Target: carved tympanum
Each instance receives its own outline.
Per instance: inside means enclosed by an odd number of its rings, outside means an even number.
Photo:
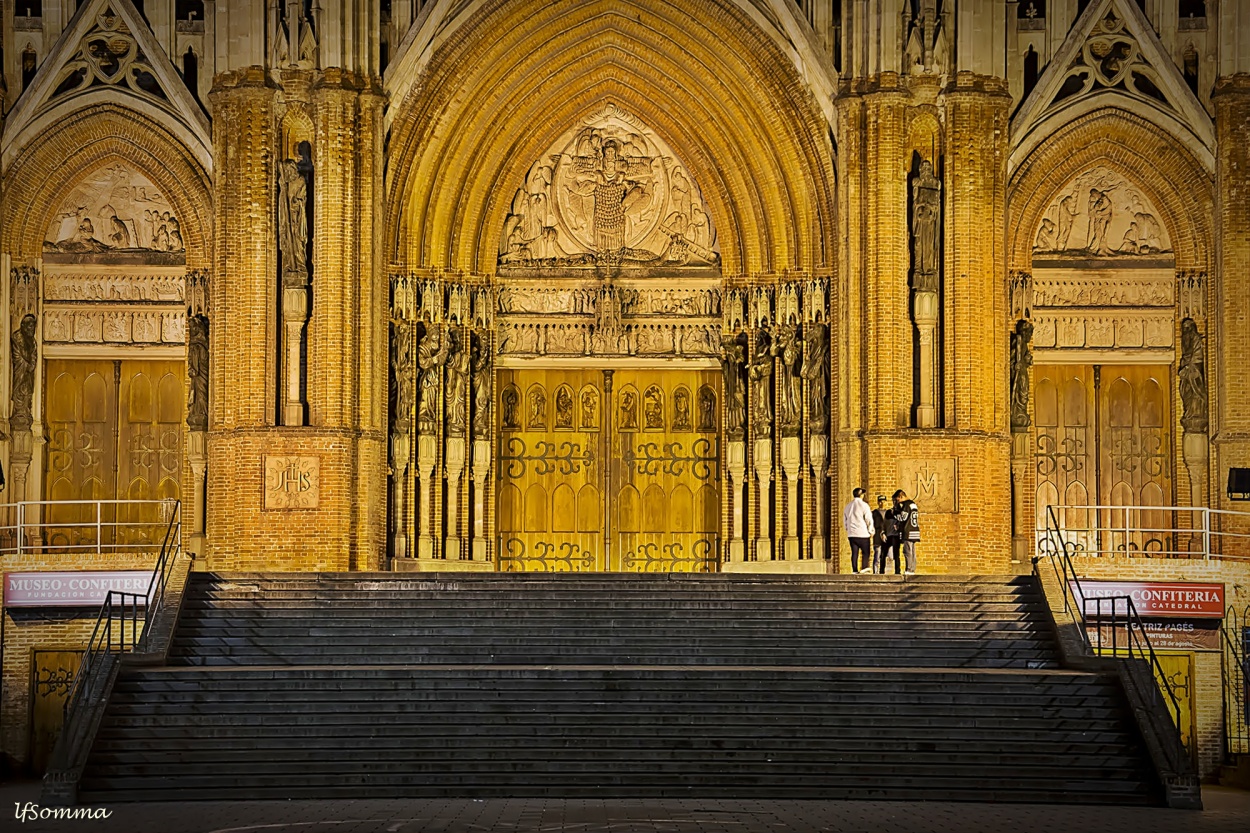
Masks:
[[[1063,189],[1046,211],[1035,235],[1034,252],[1083,257],[1121,257],[1139,255],[1155,255],[1171,251],[1170,239],[1152,202],[1119,174],[1105,167],[1098,166],[1079,175]]]

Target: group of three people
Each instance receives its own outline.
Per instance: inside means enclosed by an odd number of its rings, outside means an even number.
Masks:
[[[856,487],[853,491],[853,498],[843,510],[843,522],[851,549],[851,572],[884,574],[892,556],[895,575],[900,573],[900,549],[905,567],[902,571],[911,576],[916,573],[916,545],[920,538],[918,507],[901,488],[893,493],[893,506],[887,508],[885,495],[877,495],[878,509],[872,510],[864,498],[865,489]]]

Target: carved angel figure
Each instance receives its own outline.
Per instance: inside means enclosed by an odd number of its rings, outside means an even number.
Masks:
[[[636,161],[622,158],[620,143],[615,139],[606,139],[590,158],[578,156],[577,161],[584,170],[576,176],[572,190],[576,195],[592,198],[591,225],[595,253],[601,256],[617,254],[626,247],[626,216],[637,207],[646,203],[648,196],[645,184],[652,178],[647,161]]]

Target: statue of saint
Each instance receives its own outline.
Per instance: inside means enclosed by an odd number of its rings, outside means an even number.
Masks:
[[[647,200],[648,194],[645,185],[652,177],[649,166],[649,159],[629,160],[622,157],[620,143],[615,139],[606,139],[600,146],[595,156],[577,158],[583,165],[588,158],[594,166],[577,176],[573,190],[576,195],[593,198],[591,225],[595,253],[601,257],[619,256],[626,246],[625,233],[627,215],[637,206]]]
[[[1030,390],[1029,369],[1032,364],[1031,340],[1033,332],[1032,322],[1021,318],[1011,336],[1011,361],[1010,374],[1011,396],[1011,426],[1014,431],[1026,431],[1030,425],[1029,406]]]
[[[803,380],[800,371],[799,361],[801,350],[797,327],[793,325],[784,325],[779,328],[777,341],[772,351],[781,359],[781,396],[779,422],[784,432],[790,436],[797,435],[801,422],[802,394]]]
[[[941,211],[941,184],[935,175],[931,161],[922,160],[917,174],[912,183],[913,206],[912,223],[913,265],[913,289],[918,292],[937,292],[939,284],[939,230]]]
[[[771,381],[774,358],[771,347],[771,340],[766,331],[761,330],[757,336],[755,349],[748,370],[749,377],[752,383],[752,412],[751,417],[756,429],[756,435],[760,437],[772,437],[772,394]]]
[[[1181,323],[1181,355],[1178,368],[1179,387],[1183,410],[1181,421],[1185,431],[1191,433],[1205,433],[1209,427],[1208,404],[1205,364],[1205,337],[1199,332],[1196,322],[1187,316]]]
[[[515,430],[520,428],[520,423],[518,410],[520,405],[518,392],[515,387],[508,386],[502,394],[502,428]]]
[[[746,419],[746,390],[742,374],[746,356],[745,334],[724,335],[721,342],[722,352],[723,393],[726,403],[726,415],[728,436],[732,439],[742,439],[744,435],[744,427]]]
[[[829,422],[828,377],[829,360],[828,349],[828,329],[825,324],[811,323],[804,326],[804,339],[803,360],[800,376],[811,384],[809,404],[810,411],[809,417],[813,430],[819,432],[826,430]]]
[[[191,431],[206,431],[208,424],[208,398],[209,380],[208,373],[209,351],[209,321],[205,315],[194,315],[188,317],[187,371],[188,375],[188,402],[186,423]]]
[[[489,351],[481,335],[474,335],[472,343],[473,347],[472,366],[473,406],[472,428],[474,437],[480,439],[489,438],[491,431],[490,411],[492,400],[493,372]]]
[[[1106,192],[1096,189],[1091,189],[1088,204],[1088,231],[1086,248],[1093,254],[1102,254],[1108,252],[1108,244],[1107,235],[1112,215],[1113,206],[1110,199]]]
[[[421,340],[418,352],[418,364],[421,372],[420,383],[420,399],[418,405],[418,428],[422,434],[433,433],[436,429],[440,405],[441,369],[448,357],[450,348],[449,340],[438,327],[431,325]]]
[[[308,184],[300,162],[288,158],[279,164],[279,196],[278,221],[280,252],[282,257],[282,282],[284,287],[306,286],[309,280],[308,259],[308,227],[307,212]]]
[[[464,437],[468,427],[468,383],[470,368],[470,354],[462,338],[453,330],[448,333],[449,349],[447,368],[446,417],[449,436]]]
[[[13,427],[18,430],[29,430],[33,422],[32,411],[32,402],[37,361],[37,345],[35,335],[37,320],[33,314],[27,313],[21,320],[19,327],[11,336],[11,362],[12,366],[11,385],[12,410],[10,419]]]
[[[716,431],[716,396],[712,389],[705,385],[699,389],[699,412],[698,431]]]

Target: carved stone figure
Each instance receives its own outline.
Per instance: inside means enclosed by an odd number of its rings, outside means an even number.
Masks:
[[[446,419],[449,436],[465,436],[468,428],[468,386],[471,357],[462,337],[454,331],[449,331],[448,338],[450,345],[447,367]]]
[[[421,340],[418,351],[418,363],[421,372],[420,385],[420,400],[418,404],[418,428],[424,434],[433,432],[436,428],[440,406],[441,369],[448,359],[450,348],[449,340],[438,327],[430,326]]]
[[[1092,253],[1099,254],[1103,253],[1108,249],[1107,235],[1112,216],[1112,203],[1107,193],[1097,189],[1090,189],[1088,208],[1088,231],[1086,248]]]
[[[187,361],[188,387],[188,401],[186,422],[190,431],[206,431],[208,426],[208,400],[209,380],[208,373],[209,351],[209,321],[205,315],[192,315],[188,320]]]
[[[766,331],[761,330],[757,336],[755,350],[752,356],[748,371],[752,386],[752,412],[751,417],[755,427],[756,435],[760,437],[772,437],[772,392],[771,381],[774,359],[771,347],[771,339]]]
[[[1060,200],[1058,208],[1058,231],[1056,241],[1056,249],[1061,250],[1067,249],[1075,219],[1079,213],[1076,203],[1076,198],[1075,194],[1069,194]]]
[[[488,438],[491,432],[490,412],[492,400],[493,374],[489,352],[480,335],[474,335],[472,342],[472,363],[473,409],[472,426],[473,436],[479,439]]]
[[[29,430],[33,422],[32,411],[32,402],[37,361],[37,345],[35,336],[37,321],[35,315],[28,313],[21,319],[19,327],[11,336],[12,386],[11,390],[12,408],[10,420],[13,427],[18,430]]]
[[[553,427],[561,429],[572,429],[574,419],[572,390],[566,386],[562,386],[557,389],[555,400],[556,413]]]
[[[742,377],[744,364],[746,360],[746,333],[722,336],[721,348],[723,387],[726,409],[727,432],[730,439],[743,439],[746,417],[746,393],[745,382]]]
[[[1033,362],[1031,346],[1033,331],[1033,324],[1024,318],[1017,322],[1015,331],[1011,334],[1011,360],[1010,373],[1011,395],[1011,427],[1013,431],[1026,431],[1030,425],[1029,407],[1030,389],[1029,369]]]
[[[519,408],[519,393],[515,387],[509,386],[503,391],[502,398],[501,420],[503,429],[516,430],[520,429]]]
[[[593,390],[587,389],[581,393],[581,428],[584,430],[592,430],[597,429],[598,425],[597,416],[597,402],[598,398]]]
[[[1187,317],[1181,321],[1181,354],[1178,370],[1179,387],[1183,410],[1181,421],[1185,431],[1191,433],[1205,433],[1208,429],[1208,400],[1205,364],[1205,336],[1200,333],[1194,320]]]
[[[937,291],[939,282],[939,227],[941,212],[941,184],[935,175],[932,163],[928,160],[922,160],[917,174],[912,184],[913,203],[912,226],[913,260],[913,288],[917,291]]]
[[[804,324],[804,345],[801,378],[810,382],[809,420],[814,431],[821,432],[827,429],[829,421],[829,405],[828,394],[829,388],[828,369],[829,365],[828,344],[828,327],[821,323]]]
[[[778,421],[787,436],[797,435],[800,430],[803,380],[800,371],[799,359],[801,351],[798,331],[794,325],[784,325],[779,328],[777,341],[773,349],[775,354],[780,358],[781,368],[780,386],[781,390],[780,412]]]
[[[308,183],[300,163],[292,158],[281,162],[279,168],[279,187],[280,193],[278,217],[280,252],[282,256],[282,280],[284,286],[302,286],[308,284],[308,226],[307,215]]]
[[[657,386],[651,386],[644,392],[644,427],[649,430],[660,430],[664,429],[663,404],[663,394]]]
[[[534,387],[529,394],[529,415],[527,427],[532,430],[536,429],[541,430],[546,430],[546,396],[544,390],[540,387]]]
[[[674,406],[673,429],[677,430],[688,431],[692,429],[690,394],[685,388],[679,388],[674,394],[673,400]]]
[[[698,431],[716,431],[716,399],[715,394],[711,388],[705,385],[699,389],[699,410]]]
[[[636,393],[631,389],[622,390],[620,409],[619,428],[623,430],[638,430],[638,406]]]

